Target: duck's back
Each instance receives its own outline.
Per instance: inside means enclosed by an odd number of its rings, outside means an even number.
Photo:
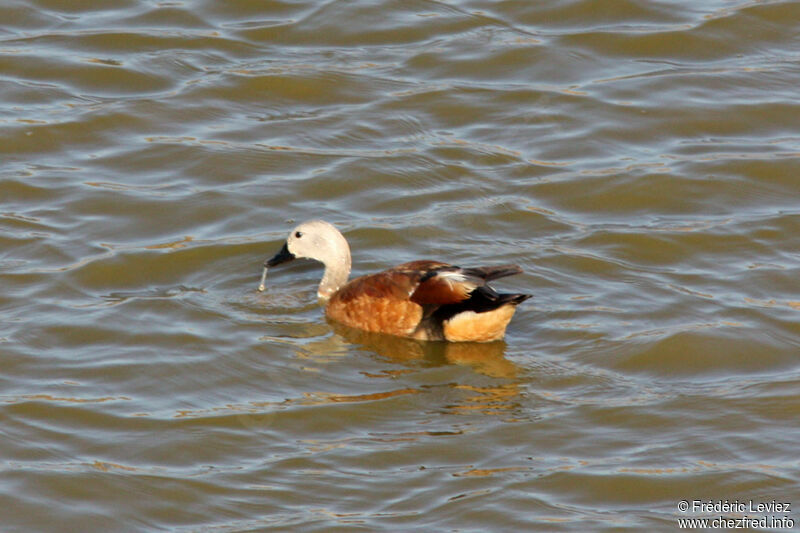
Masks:
[[[521,272],[520,268],[512,265],[466,269],[436,261],[422,260],[403,264],[382,272],[354,279],[335,292],[328,303],[326,313],[329,318],[348,326],[370,331],[426,340],[488,341],[501,339],[517,305],[531,296],[523,294],[499,294],[486,284],[488,281]]]

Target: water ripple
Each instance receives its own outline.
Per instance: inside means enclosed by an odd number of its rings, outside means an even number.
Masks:
[[[673,530],[682,499],[780,500],[798,492],[798,327],[798,180],[796,3],[783,0],[665,4],[628,0],[599,8],[596,2],[289,2],[70,2],[22,0],[1,6],[0,65],[0,337],[0,413],[3,525],[21,531],[385,530],[446,529],[497,531]],[[298,221],[321,217],[341,226],[351,244],[356,275],[426,256],[460,264],[519,263],[525,273],[500,282],[497,288],[534,294],[518,311],[503,343],[445,345],[367,334],[326,322],[314,296],[321,269],[298,261],[273,272],[267,292],[256,292],[260,266]]]

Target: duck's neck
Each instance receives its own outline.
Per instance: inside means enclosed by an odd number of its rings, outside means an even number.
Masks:
[[[331,262],[325,263],[325,269],[324,274],[318,289],[318,297],[326,301],[340,288],[347,282],[351,268],[351,260],[349,252]]]

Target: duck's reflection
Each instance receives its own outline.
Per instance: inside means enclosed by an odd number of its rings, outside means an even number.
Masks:
[[[371,333],[330,322],[335,335],[323,334],[324,325],[302,326],[294,337],[268,337],[269,342],[279,342],[298,348],[297,339],[314,339],[295,352],[302,358],[325,362],[352,354],[353,345],[359,346],[405,368],[391,368],[372,373],[361,373],[366,377],[384,381],[382,386],[373,381],[365,385],[364,390],[341,393],[316,390],[314,379],[308,382],[311,388],[281,400],[250,401],[242,403],[229,403],[204,409],[184,409],[175,414],[175,418],[208,418],[213,424],[224,424],[232,420],[247,427],[262,430],[285,417],[294,418],[294,407],[386,401],[395,398],[429,394],[433,390],[451,389],[448,393],[436,395],[437,401],[432,404],[427,400],[425,406],[435,411],[453,414],[467,414],[476,413],[502,416],[507,421],[521,420],[519,416],[524,386],[523,373],[519,367],[505,358],[506,343],[502,341],[486,343],[459,343],[422,341],[382,334]],[[452,364],[469,367],[477,373],[494,379],[479,378],[469,373],[460,373],[461,379],[446,379],[444,383],[434,384],[427,380],[422,384],[413,378],[394,380],[418,371],[419,361],[431,366]],[[388,442],[398,439],[415,439],[421,436],[445,436],[461,434],[462,429],[430,427],[425,430],[404,431],[397,434],[382,434],[368,437],[376,442]],[[314,440],[315,445],[346,445],[352,438],[341,441]],[[317,372],[315,365],[303,366],[303,370]],[[359,443],[366,437],[359,436]]]
[[[504,383],[493,382],[489,384],[450,383],[446,385],[461,392],[453,397],[458,399],[443,406],[447,412],[455,414],[480,413],[504,416],[511,420],[515,418],[514,414],[519,406],[522,387],[518,377],[521,373],[519,367],[504,357],[506,345],[503,341],[484,343],[461,343],[422,341],[388,335],[367,332],[330,322],[335,333],[345,342],[363,347],[397,363],[405,364],[416,361],[423,361],[435,365],[451,364],[468,366],[478,373],[492,378],[511,379],[512,381]],[[407,371],[389,371],[369,376],[379,378],[393,377]],[[413,390],[422,394],[426,387]]]
[[[446,363],[469,366],[477,372],[490,377],[511,379],[518,376],[519,370],[515,364],[505,358],[506,342],[500,341],[482,343],[472,342],[419,341],[412,339],[370,332],[352,328],[330,321],[330,325],[336,333],[349,343],[359,345],[395,362],[425,361],[442,364]]]

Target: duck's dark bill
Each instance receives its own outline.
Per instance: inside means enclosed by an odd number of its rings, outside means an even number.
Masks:
[[[284,243],[283,247],[281,248],[279,252],[265,263],[264,267],[272,267],[277,265],[283,263],[293,260],[295,257],[288,249],[287,243]]]
[[[265,283],[268,271],[269,268],[295,259],[294,253],[289,252],[287,243],[284,244],[278,253],[264,263],[264,267],[260,283],[257,289],[262,292],[265,290]]]

